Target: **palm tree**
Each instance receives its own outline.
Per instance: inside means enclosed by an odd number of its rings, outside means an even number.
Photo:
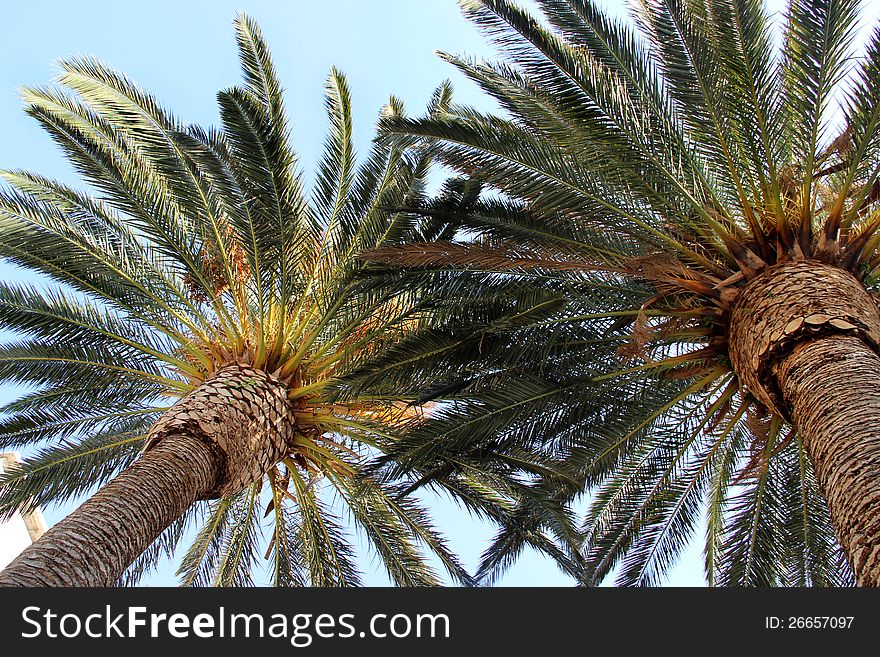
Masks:
[[[506,118],[459,106],[423,119],[388,118],[389,131],[428,139],[438,158],[493,194],[445,196],[414,210],[469,231],[467,239],[385,247],[371,258],[418,271],[459,268],[464,276],[557,290],[570,300],[565,308],[505,339],[485,339],[481,359],[461,376],[460,416],[438,418],[432,433],[421,427],[410,446],[442,456],[441,439],[477,412],[499,420],[473,441],[490,444],[519,431],[567,447],[569,467],[577,469],[584,485],[598,484],[583,529],[589,580],[596,582],[615,570],[620,584],[656,584],[687,543],[703,515],[705,569],[710,584],[730,585],[879,585],[880,576],[880,322],[876,289],[880,254],[880,29],[875,29],[863,54],[850,56],[858,15],[857,0],[791,0],[780,41],[761,0],[639,0],[629,22],[613,19],[591,0],[539,0],[544,22],[506,0],[462,0],[464,13],[491,36],[507,60],[496,64],[444,56],[501,104]],[[512,392],[503,401],[467,394],[483,377]]]
[[[344,373],[428,320],[431,291],[385,292],[358,284],[359,250],[419,237],[419,226],[408,216],[388,210],[421,193],[430,160],[425,152],[378,140],[363,165],[356,167],[348,85],[335,69],[325,84],[330,127],[312,196],[307,199],[289,141],[281,89],[259,28],[251,18],[238,16],[235,25],[245,84],[218,94],[222,128],[208,130],[180,122],[127,78],[89,57],[61,61],[60,86],[24,90],[27,112],[40,122],[99,195],[90,195],[27,171],[3,172],[10,189],[0,193],[0,256],[50,280],[50,288],[4,282],[0,288],[0,322],[20,337],[0,347],[0,378],[33,388],[3,408],[0,437],[3,448],[43,447],[2,480],[0,511],[66,500],[113,479],[0,573],[0,585],[106,585],[135,582],[164,552],[171,553],[191,522],[202,523],[178,570],[184,584],[248,585],[259,560],[264,516],[268,519],[271,578],[276,585],[357,585],[361,579],[351,538],[324,493],[334,491],[398,585],[436,585],[441,581],[421,549],[432,552],[456,582],[472,582],[416,501],[366,467],[370,457],[387,449],[401,429],[419,420],[427,406],[405,396],[349,389],[339,384]],[[448,89],[438,89],[432,112],[448,104]],[[400,115],[403,106],[393,97],[384,114]]]

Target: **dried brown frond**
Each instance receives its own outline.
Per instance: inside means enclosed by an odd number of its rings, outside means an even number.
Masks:
[[[654,281],[687,276],[688,270],[681,262],[666,255],[650,255],[631,258],[626,261],[625,266],[627,271],[637,277],[647,281]]]
[[[654,336],[654,331],[649,324],[648,319],[644,311],[645,306],[643,305],[633,323],[633,329],[629,341],[617,349],[617,355],[626,361],[638,358],[648,361],[650,357],[646,347],[652,340]]]
[[[753,453],[748,463],[743,468],[739,475],[732,481],[733,485],[737,485],[745,479],[757,477],[760,470],[762,470],[766,462],[766,459],[763,452],[760,451],[756,453]]]
[[[188,272],[184,277],[184,284],[192,300],[201,303],[206,303],[213,297],[219,296],[232,287],[240,290],[251,272],[244,249],[234,240],[232,228],[227,225],[224,229],[224,241],[231,272],[227,273],[223,258],[217,243],[209,242],[203,243],[198,253],[202,266],[202,270],[205,282],[197,281]]]
[[[672,316],[658,322],[655,326],[655,332],[658,339],[668,338],[686,330],[690,336],[702,335],[708,334],[708,329],[695,328],[693,318],[687,317]]]
[[[671,380],[693,378],[710,372],[717,367],[717,363],[713,360],[700,360],[687,365],[673,368],[663,372],[663,377]]]
[[[359,253],[361,259],[404,267],[421,268],[450,266],[495,271],[529,270],[582,271],[602,271],[621,272],[621,269],[588,262],[577,254],[544,248],[529,251],[524,247],[501,243],[475,243],[436,242],[389,246]]]
[[[775,456],[782,452],[792,441],[796,434],[796,430],[793,426],[787,433],[781,442],[772,449],[771,457]]]
[[[732,400],[734,396],[727,393],[737,386],[736,381],[731,381],[727,386],[724,392],[722,393],[723,401],[714,412],[706,424],[705,429],[705,433],[712,434],[721,424],[724,420],[730,416],[733,408]]]
[[[754,403],[749,409],[746,415],[745,423],[753,438],[750,444],[750,459],[732,483],[736,484],[744,479],[757,476],[768,462],[766,451],[767,443],[769,439],[772,420],[770,414],[766,410]]]
[[[781,193],[785,199],[791,200],[795,200],[799,198],[802,184],[802,176],[795,165],[790,164],[780,168],[778,176],[778,181]]]
[[[851,126],[847,126],[817,157],[820,161],[835,155],[839,157],[841,161],[839,164],[829,166],[816,173],[815,177],[825,176],[843,169],[850,164],[848,160],[852,153],[853,145]]]
[[[770,430],[772,418],[770,414],[766,409],[755,404],[751,406],[746,414],[745,425],[753,437],[757,440],[761,440],[766,443]]]

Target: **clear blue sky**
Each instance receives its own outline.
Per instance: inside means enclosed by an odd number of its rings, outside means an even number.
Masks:
[[[218,123],[215,92],[240,81],[231,19],[243,9],[259,21],[286,89],[287,108],[292,119],[294,139],[304,170],[319,158],[326,122],[323,110],[323,83],[332,65],[341,69],[349,78],[353,99],[358,150],[365,153],[379,110],[392,93],[403,99],[410,111],[419,112],[436,86],[447,77],[454,81],[457,101],[491,109],[494,105],[434,54],[436,50],[487,57],[492,55],[481,36],[461,17],[455,0],[337,0],[333,2],[236,0],[152,0],[148,2],[18,0],[4,5],[4,28],[0,46],[0,168],[26,168],[77,186],[79,181],[47,135],[21,109],[17,90],[23,85],[47,84],[55,73],[52,61],[75,54],[92,54],[124,72],[155,95],[181,119],[206,125]],[[474,567],[492,532],[446,502],[432,502],[435,519],[469,567]],[[550,563],[527,553],[499,584],[527,586],[565,586],[573,584]],[[675,568],[668,584],[693,587],[703,583],[699,546],[695,546]],[[171,568],[165,567],[148,583],[167,585],[175,584]],[[44,509],[50,524],[64,515],[70,508]],[[22,275],[0,263],[0,274],[4,279]],[[387,581],[381,573],[367,576],[367,583],[383,584]],[[880,0],[867,1],[875,9],[864,13],[876,18]],[[0,388],[0,402],[14,394],[10,388]],[[364,571],[375,571],[375,559],[363,561]],[[615,12],[621,11],[622,0],[607,0]],[[771,8],[777,10],[783,2],[771,0]]]

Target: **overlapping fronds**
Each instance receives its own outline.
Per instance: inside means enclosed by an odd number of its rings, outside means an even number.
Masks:
[[[383,247],[366,254],[384,276],[398,268],[399,286],[428,280],[454,295],[479,288],[491,303],[506,297],[528,321],[518,325],[476,324],[477,340],[456,320],[413,338],[413,355],[406,359],[403,344],[363,376],[413,380],[455,395],[456,402],[402,443],[397,468],[428,455],[437,462],[463,447],[485,456],[511,441],[546,451],[578,484],[554,482],[559,499],[572,504],[586,487],[597,485],[583,530],[584,581],[597,582],[615,573],[619,584],[650,585],[660,582],[701,526],[705,526],[706,576],[711,583],[770,585],[844,585],[852,582],[801,442],[789,424],[743,390],[730,362],[727,328],[733,304],[742,289],[766,268],[790,261],[815,261],[848,270],[870,291],[876,284],[880,253],[880,163],[877,91],[880,87],[880,31],[874,30],[863,52],[854,52],[857,0],[793,0],[777,40],[762,0],[644,0],[634,3],[630,21],[612,18],[594,0],[538,0],[543,16],[534,16],[510,0],[460,0],[463,13],[500,49],[501,64],[443,55],[500,104],[503,116],[460,106],[423,118],[389,117],[383,125],[391,134],[422,140],[438,159],[461,174],[433,199],[422,200],[411,211],[446,227],[444,238]],[[486,561],[503,565],[519,549],[510,535]],[[469,365],[456,369],[446,350],[465,350]],[[530,518],[537,529],[550,524],[547,507]],[[535,474],[534,482],[550,486],[551,475]],[[554,302],[541,310],[540,294]]]
[[[419,216],[399,211],[422,198],[432,153],[405,140],[376,139],[360,165],[354,149],[351,99],[345,76],[334,68],[325,84],[329,132],[312,193],[304,190],[284,108],[283,91],[256,21],[243,15],[234,22],[244,83],[218,93],[221,126],[205,128],[184,122],[133,81],[90,56],[62,60],[57,85],[23,90],[25,109],[45,127],[92,189],[88,193],[26,171],[5,171],[0,198],[0,256],[51,280],[51,286],[0,285],[0,324],[16,336],[0,348],[0,380],[26,385],[30,391],[2,408],[0,445],[28,452],[24,465],[7,473],[0,485],[0,512],[9,513],[21,505],[61,503],[96,488],[137,457],[147,431],[160,414],[226,364],[237,361],[264,370],[285,382],[296,408],[296,435],[290,454],[261,480],[232,498],[198,503],[188,519],[176,524],[130,568],[123,581],[133,583],[179,543],[185,526],[195,527],[194,538],[180,565],[181,582],[190,585],[251,585],[265,569],[275,585],[356,585],[362,581],[354,538],[343,520],[360,530],[396,585],[435,585],[444,582],[425,557],[433,553],[455,583],[473,583],[420,506],[366,466],[372,458],[391,451],[403,429],[422,420],[426,409],[418,394],[343,383],[344,376],[450,310],[427,284],[394,291],[362,282],[359,252],[437,235]],[[429,105],[429,114],[443,113],[450,103],[449,87],[442,85]],[[401,102],[392,97],[383,115],[404,117]]]

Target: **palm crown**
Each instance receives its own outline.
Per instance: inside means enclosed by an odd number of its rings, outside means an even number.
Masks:
[[[281,89],[257,24],[241,15],[235,25],[245,84],[218,94],[223,128],[207,130],[180,122],[128,79],[89,57],[61,61],[60,87],[25,89],[26,110],[46,128],[98,195],[93,196],[25,171],[3,172],[12,190],[0,194],[0,254],[62,286],[49,292],[27,285],[3,284],[0,290],[0,321],[22,337],[0,349],[0,377],[37,388],[5,406],[0,435],[2,448],[44,446],[2,482],[2,510],[65,500],[104,482],[136,458],[159,417],[232,366],[235,375],[261,372],[283,387],[292,412],[292,436],[274,464],[239,491],[228,490],[216,501],[199,503],[177,521],[128,569],[125,581],[133,582],[165,552],[172,551],[191,520],[201,525],[178,571],[184,584],[248,584],[262,553],[263,517],[268,517],[268,557],[274,584],[353,585],[361,581],[351,538],[321,490],[334,489],[397,585],[439,584],[419,545],[428,547],[458,582],[471,582],[417,503],[364,470],[368,457],[387,449],[400,429],[422,417],[423,407],[407,397],[341,389],[338,382],[345,371],[426,321],[429,295],[378,291],[357,284],[357,251],[418,236],[418,226],[406,216],[389,210],[420,194],[429,163],[425,153],[377,141],[363,165],[356,167],[348,85],[335,69],[328,78],[326,103],[331,126],[311,197],[306,197],[289,140]],[[435,110],[449,101],[442,87],[433,100]],[[394,98],[384,110],[389,117],[403,111]],[[253,375],[235,384],[245,396]]]
[[[468,239],[381,248],[371,258],[418,271],[460,268],[459,276],[553,291],[568,301],[518,333],[483,339],[479,358],[461,380],[459,406],[414,434],[412,448],[443,454],[454,427],[478,414],[496,419],[477,440],[491,446],[502,439],[555,445],[567,471],[598,487],[583,526],[589,580],[598,582],[617,566],[619,584],[657,583],[693,534],[702,511],[706,524],[704,550],[707,578],[715,584],[845,585],[853,582],[852,565],[876,564],[873,538],[854,546],[825,502],[836,494],[818,478],[807,404],[794,392],[789,357],[829,336],[856,340],[873,352],[880,345],[873,288],[880,259],[880,30],[874,30],[863,57],[849,58],[858,12],[857,1],[792,0],[779,47],[761,0],[641,0],[633,5],[634,26],[609,17],[592,0],[538,0],[549,26],[506,0],[463,0],[463,12],[495,41],[507,60],[496,64],[444,56],[502,105],[507,118],[459,106],[420,120],[392,117],[385,126],[393,132],[427,138],[441,160],[469,177],[470,192],[460,188],[415,209],[468,230]],[[503,402],[486,395],[481,380],[512,392]],[[399,365],[401,375],[422,376],[430,369]],[[853,391],[845,377],[830,386]],[[478,198],[480,186],[500,192]],[[838,542],[848,544],[849,563]],[[497,543],[496,563],[506,549]],[[581,489],[563,493],[572,501]]]

